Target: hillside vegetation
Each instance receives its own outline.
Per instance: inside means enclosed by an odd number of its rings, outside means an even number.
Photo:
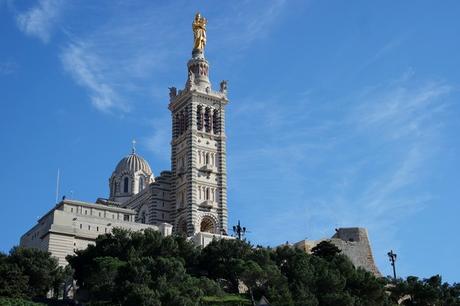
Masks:
[[[394,305],[403,300],[402,305],[419,305],[460,306],[460,285],[443,283],[439,275],[423,280],[412,277],[392,283],[388,278],[378,278],[363,269],[357,268],[333,245],[327,242],[319,244],[311,254],[286,246],[274,249],[251,246],[248,242],[237,240],[224,240],[214,241],[203,249],[198,248],[181,236],[162,237],[158,231],[132,232],[116,229],[112,234],[100,235],[95,244],[67,258],[71,265],[66,269],[59,268],[49,253],[14,248],[9,255],[0,255],[0,296],[13,298],[32,299],[44,296],[51,288],[57,297],[73,274],[79,288],[77,299],[87,305],[169,305],[173,306],[190,305],[251,305],[263,296],[273,305],[288,306],[365,306]]]

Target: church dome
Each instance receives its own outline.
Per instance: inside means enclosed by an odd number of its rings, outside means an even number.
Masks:
[[[147,161],[136,153],[132,151],[132,153],[122,159],[117,165],[115,171],[115,173],[134,173],[140,170],[144,172],[145,174],[149,176],[153,174],[151,169]]]
[[[133,140],[133,146],[132,153],[120,160],[117,165],[109,180],[110,200],[122,203],[126,201],[134,195],[144,190],[148,186],[155,181],[153,173],[147,161],[137,154],[134,146],[135,142]]]

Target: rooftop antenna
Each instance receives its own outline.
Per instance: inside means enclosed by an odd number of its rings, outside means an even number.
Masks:
[[[136,149],[135,144],[136,146],[136,141],[134,138],[132,141],[132,154],[135,154],[136,153]]]
[[[57,205],[58,201],[59,194],[60,180],[60,170],[58,167],[57,172],[56,189],[56,198],[55,202]]]

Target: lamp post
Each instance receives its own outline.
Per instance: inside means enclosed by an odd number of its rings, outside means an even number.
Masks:
[[[243,238],[245,234],[247,230],[246,231],[246,227],[241,227],[240,220],[238,220],[238,224],[235,226],[233,226],[233,231],[235,234],[238,240],[241,240],[242,236]]]
[[[395,254],[392,250],[386,254],[388,255],[388,256],[393,269],[393,278],[395,282],[396,280],[396,274],[395,263],[397,256],[396,252]]]

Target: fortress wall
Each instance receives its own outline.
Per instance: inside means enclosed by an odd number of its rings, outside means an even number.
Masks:
[[[354,228],[342,228],[336,229],[336,233],[330,239],[310,240],[303,240],[294,244],[295,247],[303,250],[308,253],[311,253],[311,249],[321,242],[324,241],[329,241],[338,247],[342,252],[342,254],[346,255],[356,267],[360,267],[374,274],[375,276],[380,277],[381,275],[375,263],[370,244],[367,231],[365,228],[360,228],[356,227]]]

